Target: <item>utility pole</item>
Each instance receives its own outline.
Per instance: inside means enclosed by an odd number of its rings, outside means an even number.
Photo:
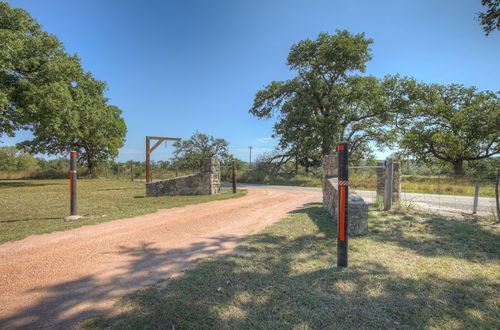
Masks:
[[[252,157],[251,159],[252,152],[252,148],[254,147],[250,146],[249,147],[249,153],[250,151],[249,156],[249,169],[251,169],[251,163]]]

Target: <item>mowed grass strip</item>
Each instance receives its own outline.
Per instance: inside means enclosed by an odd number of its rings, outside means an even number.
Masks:
[[[292,216],[247,239],[238,249],[239,254],[202,261],[194,270],[188,271],[181,277],[164,281],[125,297],[122,301],[124,313],[115,318],[93,318],[84,324],[86,328],[151,329],[320,329],[328,328],[351,329],[422,329],[426,328],[445,329],[500,329],[499,299],[500,271],[499,255],[500,247],[498,228],[491,224],[472,223],[429,215],[410,215],[370,211],[370,235],[349,239],[350,266],[346,269],[336,269],[336,228],[320,205],[313,205],[298,211]]]
[[[106,221],[154,212],[160,209],[184,206],[190,204],[200,203],[243,196],[245,192],[241,191],[236,194],[230,193],[228,189],[222,189],[222,193],[217,195],[197,196],[183,196],[145,197],[145,185],[141,183],[136,183],[121,181],[89,180],[78,180],[78,214],[86,218],[73,222],[64,222],[64,217],[69,215],[70,210],[69,191],[69,180],[0,180],[0,243],[21,239],[29,235],[53,232]]]

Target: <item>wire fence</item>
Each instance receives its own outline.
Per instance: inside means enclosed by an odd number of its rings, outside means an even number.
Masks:
[[[497,183],[495,170],[478,172],[457,176],[452,173],[431,173],[424,175],[401,175],[400,184],[400,206],[407,209],[414,209],[429,212],[473,214],[485,216],[497,217],[497,206],[495,190]],[[376,202],[377,177],[375,169],[357,168],[350,168],[350,186],[353,190],[357,190],[366,199],[371,202]]]
[[[473,214],[496,217],[496,210],[495,186],[497,185],[495,172],[489,171],[474,175],[456,176],[452,174],[418,175],[410,175],[402,176],[401,185],[401,201],[409,207],[413,207],[429,211],[456,212],[461,212],[467,214]]]

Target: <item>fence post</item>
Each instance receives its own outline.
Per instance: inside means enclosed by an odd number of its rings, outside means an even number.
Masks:
[[[348,142],[341,142],[338,146],[338,192],[339,196],[337,224],[338,233],[337,248],[337,267],[348,267],[348,187]]]
[[[474,195],[473,210],[472,214],[476,214],[477,212],[478,201],[479,195],[480,182],[475,182],[475,191]]]
[[[134,175],[133,171],[134,167],[133,169],[133,164],[131,161],[130,165],[131,175],[131,180],[133,183],[134,179]]]
[[[392,207],[392,201],[393,179],[393,159],[391,158],[387,158],[386,163],[385,193],[384,196],[384,210],[390,210]]]
[[[178,177],[178,168],[176,166],[176,177]]]
[[[500,168],[497,168],[496,176],[495,189],[496,205],[497,217],[499,223],[500,221],[500,210],[499,191],[499,176]]]
[[[236,188],[236,167],[235,160],[233,160],[232,163],[232,187],[233,193],[236,193],[237,189]]]

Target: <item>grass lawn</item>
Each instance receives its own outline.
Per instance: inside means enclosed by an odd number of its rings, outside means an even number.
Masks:
[[[135,183],[122,181],[78,180],[78,214],[86,217],[84,219],[74,222],[64,222],[63,218],[69,214],[69,180],[0,180],[0,244],[8,241],[21,239],[29,235],[53,232],[116,219],[154,212],[159,209],[177,207],[192,204],[243,196],[244,192],[233,194],[224,188],[220,195],[196,196],[155,197],[145,198],[145,185],[141,183]]]
[[[220,329],[293,329],[330,328],[350,329],[367,328],[387,329],[391,328],[482,329],[500,328],[500,260],[500,241],[497,226],[487,223],[475,223],[430,215],[406,215],[402,213],[388,213],[372,210],[369,235],[350,239],[350,266],[346,269],[336,269],[336,247],[335,226],[320,206],[316,204],[298,211],[290,217],[247,239],[238,249],[244,253],[201,261],[195,269],[188,271],[181,277],[164,281],[123,298],[124,313],[113,319],[95,318],[87,321],[85,326],[89,328],[144,329],[205,329],[209,328]]]

